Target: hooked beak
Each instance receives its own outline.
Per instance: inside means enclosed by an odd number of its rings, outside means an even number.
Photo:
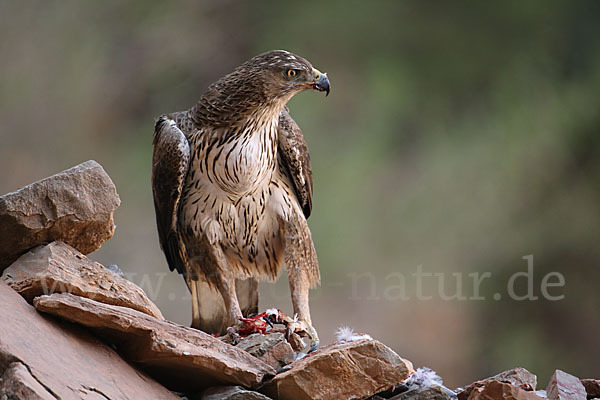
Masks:
[[[313,69],[314,81],[313,85],[313,89],[320,91],[326,91],[326,95],[327,97],[330,91],[330,83],[326,73],[322,73],[316,69],[314,67]]]

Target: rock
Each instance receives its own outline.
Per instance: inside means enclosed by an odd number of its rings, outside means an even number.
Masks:
[[[587,397],[591,399],[594,398],[600,398],[600,380],[592,379],[582,379],[581,382],[583,385],[587,393]]]
[[[260,357],[264,354],[272,347],[278,343],[285,340],[284,335],[278,332],[277,333],[267,334],[262,334],[258,333],[252,334],[241,340],[236,346],[237,347],[251,354],[256,357]]]
[[[493,380],[510,384],[528,391],[532,391],[536,389],[537,381],[537,376],[523,368],[515,368],[510,370],[504,371],[492,377],[477,381],[462,389],[458,389],[458,400],[466,400],[474,388],[485,386],[488,382]]]
[[[26,366],[20,362],[13,362],[8,367],[4,373],[0,378],[0,399],[25,400],[56,400],[56,398],[41,385],[29,372]]]
[[[113,214],[120,204],[120,200],[113,182],[100,165],[94,161],[88,161],[72,168],[24,187],[16,191],[0,196],[0,272],[25,252],[38,245],[60,240],[71,245],[84,254],[88,254],[100,248],[102,244],[113,236],[114,230]]]
[[[389,399],[393,398],[408,391],[409,387],[403,382],[398,384],[397,384],[368,398],[368,400]]]
[[[279,332],[268,334],[260,334],[258,333],[250,335],[239,342],[236,346],[244,350],[263,361],[272,367],[277,371],[283,367],[294,361],[294,351],[290,345],[285,339],[284,334]]]
[[[387,389],[404,380],[414,371],[411,363],[403,359],[388,347],[377,341],[368,339],[353,342],[336,344],[318,350],[291,364],[291,369],[279,374],[271,381],[264,386],[260,391],[276,399],[310,399],[365,398]]]
[[[253,391],[247,390],[239,386],[227,386],[223,387],[216,387],[210,388],[205,391],[200,398],[200,400],[271,400],[270,398],[260,393]]]
[[[557,369],[552,376],[546,389],[548,400],[584,400],[588,397],[585,388],[579,378]]]
[[[484,385],[473,388],[467,400],[539,400],[543,398],[535,394],[534,392],[525,390],[505,382],[501,382],[497,380],[486,380]]]
[[[159,309],[146,295],[143,290],[133,283],[105,268],[100,264],[92,261],[72,247],[64,243],[56,241],[44,246],[39,246],[29,251],[4,270],[1,279],[24,297],[30,304],[35,296],[60,292],[66,292],[89,298],[103,303],[127,307],[146,313],[160,319],[164,319]]]
[[[308,345],[301,336],[294,332],[289,333],[289,342],[294,351],[298,352],[298,353],[307,351],[305,350],[310,347]]]
[[[396,400],[415,399],[425,400],[432,399],[438,400],[451,399],[457,399],[456,394],[452,391],[444,386],[442,378],[432,369],[425,367],[421,367],[416,370],[407,380],[403,381],[401,385],[397,385],[393,388],[394,392],[398,392],[397,395],[388,396],[388,398]],[[383,396],[386,393],[378,393]]]
[[[154,318],[132,309],[100,303],[93,300],[66,293],[60,293],[34,298],[34,305],[38,310],[52,314],[87,327],[116,344],[122,356],[141,367],[157,380],[172,390],[195,393],[214,385],[240,385],[246,387],[257,387],[265,377],[274,375],[276,370],[244,351],[221,341],[201,331]]]
[[[79,327],[60,322],[36,312],[21,296],[5,284],[0,282],[0,341],[0,375],[7,366],[13,364],[13,370],[5,372],[9,374],[2,384],[3,390],[8,390],[11,381],[31,382],[21,369],[12,363],[18,361],[25,365],[31,376],[56,398],[67,399],[145,399],[145,398],[174,400],[178,398],[145,374],[136,370],[126,362],[112,349]]]
[[[497,380],[501,382],[509,383],[522,389],[529,391],[535,391],[537,384],[537,376],[524,368],[519,367],[510,370],[504,371],[490,378],[490,379]]]
[[[259,357],[262,361],[274,368],[276,371],[280,371],[284,367],[294,361],[295,357],[295,354],[292,348],[288,342],[284,340],[277,343],[266,351],[263,355]]]
[[[415,388],[390,398],[389,400],[451,400],[457,398],[454,396],[441,386],[431,386],[424,388]]]

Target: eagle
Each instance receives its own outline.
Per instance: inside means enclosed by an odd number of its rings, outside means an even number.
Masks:
[[[258,282],[262,279],[275,281],[284,264],[287,270],[294,314],[313,340],[318,345],[318,336],[312,325],[309,308],[309,290],[320,283],[320,273],[316,254],[307,221],[312,209],[313,178],[307,144],[300,129],[289,113],[286,104],[294,95],[309,89],[330,93],[329,77],[315,68],[306,59],[285,50],[274,50],[255,56],[209,86],[198,102],[188,110],[162,115],[156,121],[153,140],[152,187],[159,241],[171,271],[175,270],[183,276],[192,296],[192,327],[214,334],[222,334],[232,327],[239,327],[243,316],[258,312]]]

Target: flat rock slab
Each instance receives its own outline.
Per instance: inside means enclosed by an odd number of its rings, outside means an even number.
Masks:
[[[25,365],[20,362],[12,362],[0,377],[0,399],[23,400],[55,400],[57,399],[40,384],[30,373]]]
[[[2,390],[19,390],[18,382],[32,383],[32,390],[37,390],[40,398],[45,399],[37,386],[26,376],[22,369],[11,369],[16,361],[25,365],[29,374],[55,398],[68,399],[162,399],[177,400],[176,396],[145,374],[136,370],[119,356],[115,351],[79,327],[46,317],[39,313],[18,294],[4,283],[0,282],[0,342],[0,369],[8,367],[7,371],[0,371],[0,376],[7,373],[14,385],[13,389],[7,388],[5,382]]]
[[[71,245],[84,254],[88,254],[100,248],[102,244],[114,235],[113,213],[121,203],[114,184],[101,166],[96,161],[88,161],[72,168],[24,187],[16,191],[0,196],[0,271],[9,265],[25,252],[38,245],[60,240]]]
[[[103,303],[127,307],[140,311],[160,319],[164,319],[158,307],[149,299],[141,288],[98,263],[92,261],[72,247],[59,241],[36,247],[22,256],[3,272],[1,279],[24,297],[30,304],[34,297],[56,293],[66,292],[89,298]]]
[[[550,380],[546,389],[548,400],[583,400],[587,399],[587,395],[586,390],[579,378],[560,370],[556,370],[550,379]]]
[[[537,395],[533,391],[528,391],[508,383],[495,380],[487,380],[484,385],[474,388],[469,395],[468,400],[542,400],[543,398]]]
[[[509,384],[527,391],[533,391],[536,389],[537,381],[536,375],[523,368],[518,367],[510,370],[504,371],[494,376],[475,382],[464,388],[458,392],[458,400],[464,400],[468,399],[472,391],[476,388],[485,386],[489,381],[497,381]]]
[[[240,385],[246,387],[258,387],[265,377],[274,375],[276,370],[244,351],[221,341],[201,331],[154,318],[132,309],[104,304],[96,301],[66,293],[38,297],[34,299],[34,305],[38,310],[52,314],[93,329],[99,335],[105,337],[116,344],[122,356],[140,366],[152,376],[169,388],[181,392],[198,392],[206,388],[217,385]]]
[[[321,349],[291,364],[291,369],[279,374],[260,391],[275,399],[285,400],[290,399],[362,399],[388,389],[409,377],[414,371],[410,361],[405,360],[388,347],[377,341],[368,339],[353,342],[336,344]]]

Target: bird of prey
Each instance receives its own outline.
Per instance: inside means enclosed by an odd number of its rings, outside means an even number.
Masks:
[[[182,274],[192,295],[193,327],[212,333],[222,334],[231,326],[238,326],[241,316],[258,311],[258,279],[276,280],[284,263],[287,269],[294,312],[316,344],[319,340],[312,324],[309,309],[309,290],[320,282],[318,263],[307,221],[312,209],[313,179],[308,149],[301,130],[289,114],[286,104],[297,93],[310,89],[330,93],[328,75],[317,70],[304,58],[284,50],[274,50],[254,57],[211,85],[196,104],[188,110],[164,115],[158,118],[155,126],[152,177],[153,196],[160,244],[170,268]]]

